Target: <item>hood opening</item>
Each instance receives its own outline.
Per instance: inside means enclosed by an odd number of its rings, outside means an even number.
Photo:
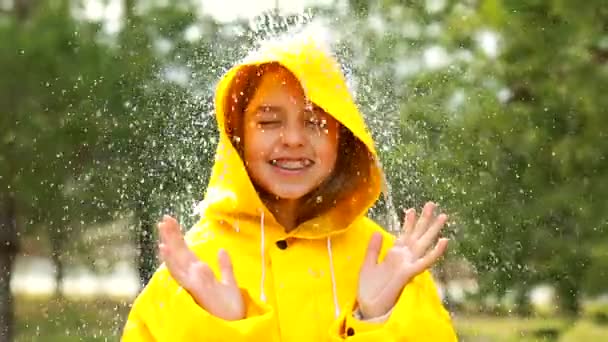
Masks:
[[[329,177],[315,189],[302,199],[302,205],[296,221],[297,226],[315,217],[322,215],[334,207],[349,207],[350,203],[343,203],[353,198],[357,191],[370,186],[372,169],[376,165],[374,157],[365,144],[361,141],[332,114],[327,113],[340,122],[338,152],[335,168]],[[256,65],[247,65],[240,68],[235,75],[224,98],[224,131],[246,167],[243,157],[243,115],[250,101],[255,94],[262,78],[265,73],[281,68],[285,69],[297,79],[290,70],[277,62],[272,62]],[[268,193],[251,181],[259,197],[268,200],[273,200],[273,195]],[[322,109],[322,104],[314,103]],[[339,208],[343,210],[347,208]]]
[[[343,126],[340,141],[340,160],[335,170],[336,175],[322,187],[326,191],[335,189],[335,198],[313,192],[305,199],[311,207],[302,211],[297,228],[289,232],[288,236],[311,239],[323,238],[347,229],[353,221],[364,216],[380,195],[383,184],[382,171],[377,160],[377,154],[373,140],[348,88],[342,69],[334,57],[316,43],[314,35],[282,41],[280,44],[271,44],[253,52],[239,64],[227,71],[217,85],[215,97],[215,112],[220,135],[213,168],[204,199],[199,206],[199,213],[208,218],[230,223],[245,221],[259,222],[261,210],[265,213],[266,227],[275,226],[279,223],[262,200],[261,193],[252,182],[242,158],[241,136],[242,118],[246,102],[252,97],[258,79],[264,68],[280,66],[292,73],[299,82],[308,100],[329,114]]]

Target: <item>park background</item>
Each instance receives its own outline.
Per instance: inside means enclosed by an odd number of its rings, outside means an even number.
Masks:
[[[448,254],[433,270],[462,341],[608,341],[608,95],[608,7],[605,0],[428,0],[209,1],[202,0],[0,0],[0,341],[118,341],[132,300],[157,266],[155,223],[164,212],[176,215],[189,227],[196,219],[192,209],[203,197],[217,138],[212,102],[214,85],[224,71],[262,41],[288,31],[315,29],[334,43],[337,57],[342,61],[350,85],[376,139],[389,182],[391,197],[381,199],[370,215],[386,226],[392,221],[389,213],[435,200],[451,217],[447,234],[453,239]]]

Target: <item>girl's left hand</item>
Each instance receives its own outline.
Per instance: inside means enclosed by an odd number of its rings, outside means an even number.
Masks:
[[[404,287],[416,276],[432,266],[445,252],[448,242],[448,238],[440,238],[433,249],[429,249],[434,243],[440,231],[447,220],[447,215],[441,214],[437,216],[433,214],[436,204],[428,201],[422,211],[420,218],[416,222],[416,211],[411,208],[406,211],[403,227],[403,234],[397,238],[393,246],[387,253],[382,263],[377,263],[382,244],[382,234],[374,233],[371,237],[366,256],[361,269],[359,278],[358,299],[359,310],[364,319],[368,319],[383,316],[393,308]]]

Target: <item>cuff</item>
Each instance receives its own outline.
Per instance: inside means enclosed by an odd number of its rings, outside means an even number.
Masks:
[[[367,332],[376,331],[385,326],[385,322],[387,321],[391,314],[392,310],[382,316],[368,319],[363,319],[357,305],[351,312],[350,314],[346,314],[344,322],[343,330],[344,337],[350,337],[359,334]]]
[[[360,307],[357,307],[353,314],[353,317],[357,320],[370,323],[383,323],[387,321],[391,314],[393,310],[393,308],[383,315],[381,316],[369,318],[364,318],[359,308]]]

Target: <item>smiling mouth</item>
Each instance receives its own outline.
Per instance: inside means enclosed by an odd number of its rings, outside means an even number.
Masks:
[[[291,171],[297,171],[305,169],[313,165],[314,163],[311,159],[301,158],[299,159],[273,159],[268,162],[273,166],[284,170]]]

